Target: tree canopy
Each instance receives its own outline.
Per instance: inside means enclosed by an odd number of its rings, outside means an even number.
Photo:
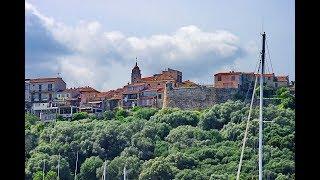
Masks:
[[[57,121],[53,123],[44,123],[38,118],[30,114],[25,114],[25,141],[26,145],[25,152],[25,169],[26,179],[42,179],[43,164],[45,163],[44,179],[56,179],[59,157],[60,153],[59,173],[60,179],[70,180],[74,178],[76,163],[76,155],[78,151],[78,162],[77,175],[78,179],[101,179],[104,163],[106,161],[106,171],[108,179],[121,179],[123,175],[123,168],[126,167],[128,179],[180,179],[184,180],[199,179],[234,179],[236,175],[244,132],[246,125],[246,120],[249,110],[249,105],[239,101],[229,101],[224,103],[218,104],[206,109],[194,111],[174,108],[158,109],[136,107],[130,110],[120,109],[105,112],[102,118],[89,117],[86,113],[75,114],[71,121]],[[294,157],[295,147],[295,117],[294,106],[288,105],[283,101],[278,105],[270,105],[264,108],[264,120],[272,122],[264,124],[264,177],[271,179],[294,179],[295,171]],[[243,165],[241,173],[241,179],[258,179],[258,121],[251,121],[243,161]],[[285,88],[276,92],[278,97],[284,99],[293,98]],[[259,113],[259,107],[253,107],[252,120],[257,120]]]

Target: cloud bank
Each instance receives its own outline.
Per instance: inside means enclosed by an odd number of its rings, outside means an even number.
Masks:
[[[235,63],[237,59],[244,57],[248,50],[240,45],[238,37],[228,31],[220,30],[213,32],[206,32],[194,25],[185,26],[178,29],[174,32],[166,34],[158,34],[147,37],[140,37],[128,36],[118,31],[104,31],[102,25],[96,21],[81,21],[75,26],[70,26],[56,21],[52,18],[46,16],[40,12],[31,4],[26,2],[25,8],[26,24],[26,76],[30,77],[43,76],[55,76],[60,72],[69,87],[89,85],[101,90],[106,90],[121,87],[130,81],[130,73],[137,56],[143,76],[151,75],[157,73],[166,68],[171,68],[179,70],[183,72],[183,79],[188,79],[204,83],[212,83],[213,79],[212,75],[216,71],[224,67]]]

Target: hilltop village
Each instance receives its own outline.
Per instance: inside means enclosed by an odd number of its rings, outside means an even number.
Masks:
[[[169,68],[166,70],[148,77],[142,77],[140,69],[136,61],[131,73],[131,82],[121,88],[105,92],[101,92],[89,86],[82,87],[66,88],[66,84],[61,77],[25,79],[25,111],[34,114],[44,121],[50,121],[56,119],[58,115],[70,119],[75,112],[85,112],[98,115],[107,110],[113,110],[120,107],[126,109],[131,108],[136,106],[145,107],[164,108],[169,107],[178,107],[184,109],[205,108],[214,104],[223,102],[233,98],[236,93],[249,91],[253,84],[255,79],[259,74],[243,72],[234,72],[234,71],[218,73],[214,75],[214,80],[212,85],[200,85],[189,80],[183,81],[182,72]],[[289,83],[289,76],[277,76],[274,73],[265,75],[264,81],[267,86],[272,88],[287,87],[294,91],[294,83]]]

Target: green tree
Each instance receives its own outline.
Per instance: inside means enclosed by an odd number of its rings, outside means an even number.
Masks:
[[[203,174],[198,170],[185,169],[181,171],[175,176],[175,179],[182,180],[200,180],[209,179],[209,177],[208,177]]]
[[[46,176],[45,174],[45,179],[48,180],[57,180],[57,173],[51,170],[52,171],[47,172]]]
[[[128,179],[137,179],[141,171],[141,166],[143,162],[143,161],[138,158],[138,157],[134,155],[135,156],[119,156],[115,158],[111,161],[107,163],[107,173],[108,179],[122,179],[124,166],[126,166],[127,176]],[[102,173],[102,172],[103,171],[99,172],[99,177],[101,177]]]
[[[28,113],[26,113],[25,116],[25,129],[30,129],[31,126],[36,124],[37,122],[41,121],[40,118],[39,118],[36,116],[32,114]]]
[[[163,180],[169,180],[173,179],[175,175],[174,168],[171,164],[165,161],[165,159],[156,157],[158,158],[147,161],[143,164],[142,169],[142,170],[139,176],[139,180],[160,179]]]
[[[175,111],[169,114],[166,114],[161,117],[157,117],[156,120],[156,122],[163,122],[168,124],[172,127],[174,128],[183,125],[187,125],[196,126],[199,120],[198,113],[191,111],[185,111],[177,110],[179,111]]]
[[[72,120],[79,120],[88,118],[89,116],[87,112],[76,112],[78,113],[74,113],[72,117]]]
[[[104,116],[105,120],[110,120],[114,118],[115,116],[115,115],[114,111],[107,110],[104,112]]]
[[[116,120],[121,120],[129,116],[129,112],[122,108],[120,108],[116,110],[115,117]]]
[[[92,180],[98,180],[96,172],[97,169],[102,166],[103,162],[99,157],[91,156],[93,157],[88,158],[81,164],[79,178],[85,180],[89,179]]]
[[[34,178],[42,179],[43,160],[46,162],[45,177],[57,177],[53,172],[57,172],[58,158],[60,153],[60,179],[71,180],[75,168],[76,152],[79,152],[78,168],[80,167],[79,178],[92,179],[83,176],[91,176],[97,179],[101,178],[103,167],[102,160],[106,159],[108,178],[119,179],[123,177],[123,167],[127,164],[128,179],[179,179],[235,179],[235,173],[237,169],[249,106],[239,101],[227,101],[202,110],[194,111],[181,110],[177,108],[169,108],[153,111],[155,110],[139,107],[128,111],[117,109],[114,113],[118,112],[118,119],[112,118],[106,121],[100,121],[95,117],[70,121],[58,121],[54,123],[43,123],[35,116],[26,114],[25,139],[26,146],[25,151],[26,155],[25,162],[25,179],[30,180]],[[264,124],[264,177],[274,179],[294,179],[295,173],[294,163],[295,151],[295,110],[274,105],[270,105],[263,108],[264,120],[273,122]],[[257,119],[259,115],[259,107],[254,107],[252,113],[252,120],[249,127],[249,132],[244,155],[244,164],[242,168],[240,179],[257,179],[258,175],[257,171],[258,125]],[[90,159],[100,159],[91,163]],[[287,91],[283,90],[280,95]]]
[[[33,180],[43,180],[43,172],[42,171],[38,171],[36,172],[35,172],[33,176]]]
[[[153,108],[139,108],[139,109],[135,111],[133,115],[141,119],[144,119],[149,120],[151,116],[153,116],[157,111],[157,109]]]
[[[283,88],[278,89],[278,91],[276,93],[277,97],[281,99],[280,107],[283,108],[289,108],[294,109],[295,107],[295,99],[294,95],[291,94],[289,89],[287,88],[281,87]]]

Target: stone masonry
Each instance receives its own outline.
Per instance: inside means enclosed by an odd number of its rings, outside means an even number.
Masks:
[[[169,107],[173,108],[175,107],[183,109],[201,109],[209,107],[215,104],[225,102],[230,99],[233,99],[233,95],[237,93],[239,89],[233,88],[217,88],[205,86],[189,87],[172,88],[171,84],[167,84],[164,94],[163,108],[165,108]]]

